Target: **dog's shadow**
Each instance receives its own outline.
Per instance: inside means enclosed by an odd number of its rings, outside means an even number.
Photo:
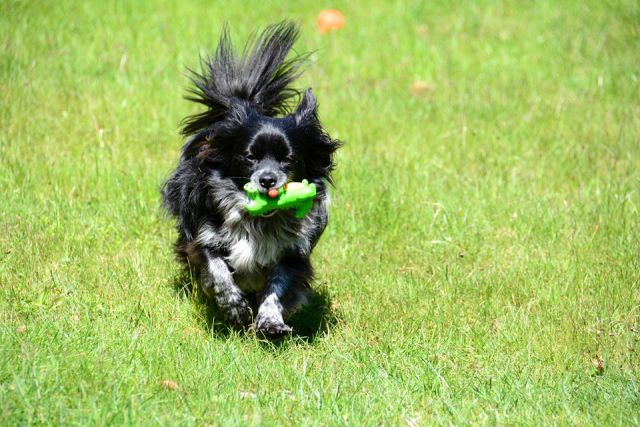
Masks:
[[[310,292],[308,304],[286,322],[293,328],[293,333],[290,338],[301,340],[307,343],[311,343],[327,334],[338,322],[338,315],[332,307],[331,297],[323,286]],[[190,269],[186,268],[180,270],[174,278],[173,287],[177,294],[188,299],[194,299],[204,308],[207,328],[214,336],[224,338],[236,332],[234,328],[223,320],[214,302],[207,298],[198,286],[197,277]],[[282,339],[269,342],[280,344],[284,343],[288,339]]]

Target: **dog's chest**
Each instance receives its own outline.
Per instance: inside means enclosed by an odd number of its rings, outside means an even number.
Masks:
[[[252,274],[274,265],[280,260],[284,253],[296,247],[304,233],[303,227],[298,226],[294,228],[284,226],[266,227],[256,221],[242,221],[229,228],[226,237],[229,253],[226,260],[238,274]]]
[[[279,259],[284,251],[291,246],[285,244],[270,236],[255,236],[243,233],[240,235],[234,236],[231,240],[227,260],[234,269],[239,272],[254,272],[262,268],[275,264]]]

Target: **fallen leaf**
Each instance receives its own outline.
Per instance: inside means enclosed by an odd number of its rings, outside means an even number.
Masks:
[[[181,387],[175,382],[171,380],[163,380],[161,383],[162,386],[169,390],[181,390]]]
[[[416,27],[416,31],[419,36],[423,37],[427,35],[429,31],[429,27],[425,24],[423,24]]]
[[[16,330],[17,333],[24,333],[27,329],[26,325],[21,325],[17,327]]]
[[[604,372],[604,360],[600,358],[598,354],[595,354],[592,362],[593,362],[595,368],[598,375],[602,375]]]
[[[426,82],[418,80],[417,80],[413,82],[411,86],[410,91],[413,96],[419,96],[431,94],[433,92],[434,88]]]

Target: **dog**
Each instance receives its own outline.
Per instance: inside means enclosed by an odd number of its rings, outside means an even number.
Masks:
[[[293,329],[284,322],[307,302],[313,275],[310,255],[328,223],[328,187],[333,184],[334,154],[343,143],[330,137],[318,118],[317,103],[311,88],[302,93],[292,87],[309,55],[287,57],[299,35],[299,28],[290,21],[270,25],[238,54],[231,43],[228,27],[224,27],[214,56],[201,60],[202,72],[190,71],[192,85],[185,99],[204,105],[207,109],[182,120],[182,133],[186,139],[177,167],[162,188],[163,204],[175,219],[178,236],[176,251],[178,258],[195,271],[202,290],[215,304],[228,323],[239,328],[249,328],[268,337],[276,337],[291,333]],[[251,181],[262,193],[302,179],[316,184],[317,193],[311,212],[297,220],[290,211],[273,211],[267,216],[249,216],[244,207],[248,200],[242,186]]]

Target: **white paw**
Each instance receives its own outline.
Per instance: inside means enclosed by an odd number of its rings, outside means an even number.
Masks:
[[[292,328],[284,323],[281,316],[273,316],[268,313],[259,313],[255,320],[254,327],[256,333],[269,337],[278,337],[292,333]]]

